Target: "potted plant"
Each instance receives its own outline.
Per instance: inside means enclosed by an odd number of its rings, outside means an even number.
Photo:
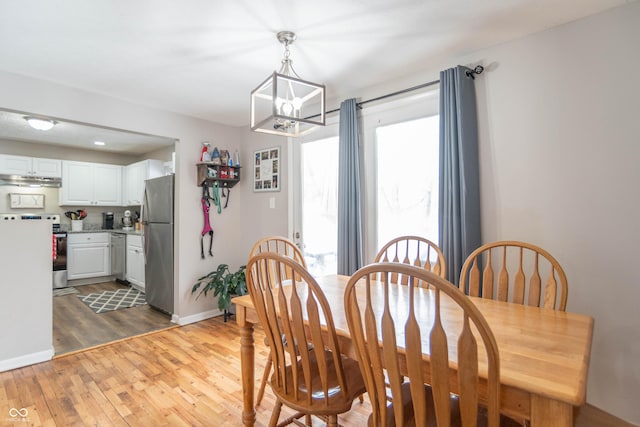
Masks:
[[[218,308],[224,311],[225,321],[227,317],[229,308],[231,304],[231,297],[239,295],[245,295],[247,292],[245,270],[246,266],[242,265],[237,271],[233,272],[230,271],[228,264],[219,264],[217,269],[199,278],[192,288],[192,294],[200,290],[196,298],[203,294],[207,295],[209,292],[213,292],[213,297],[218,297]]]

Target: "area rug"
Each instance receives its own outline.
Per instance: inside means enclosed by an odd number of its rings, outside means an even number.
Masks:
[[[69,287],[65,288],[53,289],[53,295],[54,297],[59,296],[63,296],[65,295],[76,294],[80,292],[75,288],[73,287]]]
[[[92,293],[88,295],[78,295],[82,302],[83,302],[97,314],[121,309],[134,307],[146,304],[145,293],[132,288],[127,289],[119,289],[115,291],[106,291],[99,293]]]

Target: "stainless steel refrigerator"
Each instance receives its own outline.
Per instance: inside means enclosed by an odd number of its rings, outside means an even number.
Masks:
[[[145,187],[141,214],[143,243],[145,260],[145,291],[147,303],[154,308],[169,314],[174,313],[174,257],[173,253],[174,243],[174,175],[168,175],[144,181]]]

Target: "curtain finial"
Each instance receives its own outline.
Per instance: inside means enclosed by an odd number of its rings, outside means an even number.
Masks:
[[[484,71],[484,67],[480,65],[477,65],[475,68],[471,69],[467,69],[465,73],[467,77],[469,77],[473,79],[475,79],[475,75],[480,75]]]

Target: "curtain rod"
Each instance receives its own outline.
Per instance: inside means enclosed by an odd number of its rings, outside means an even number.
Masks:
[[[413,91],[434,85],[440,83],[440,80],[436,80],[429,82],[425,83],[408,88],[366,100],[362,101],[356,103],[357,108],[361,108],[365,104],[395,96]],[[484,70],[484,66],[479,65],[472,69],[467,69],[465,73],[467,77],[475,79],[475,75],[480,75]],[[337,108],[332,110],[325,112],[325,115],[341,111],[340,108]]]

